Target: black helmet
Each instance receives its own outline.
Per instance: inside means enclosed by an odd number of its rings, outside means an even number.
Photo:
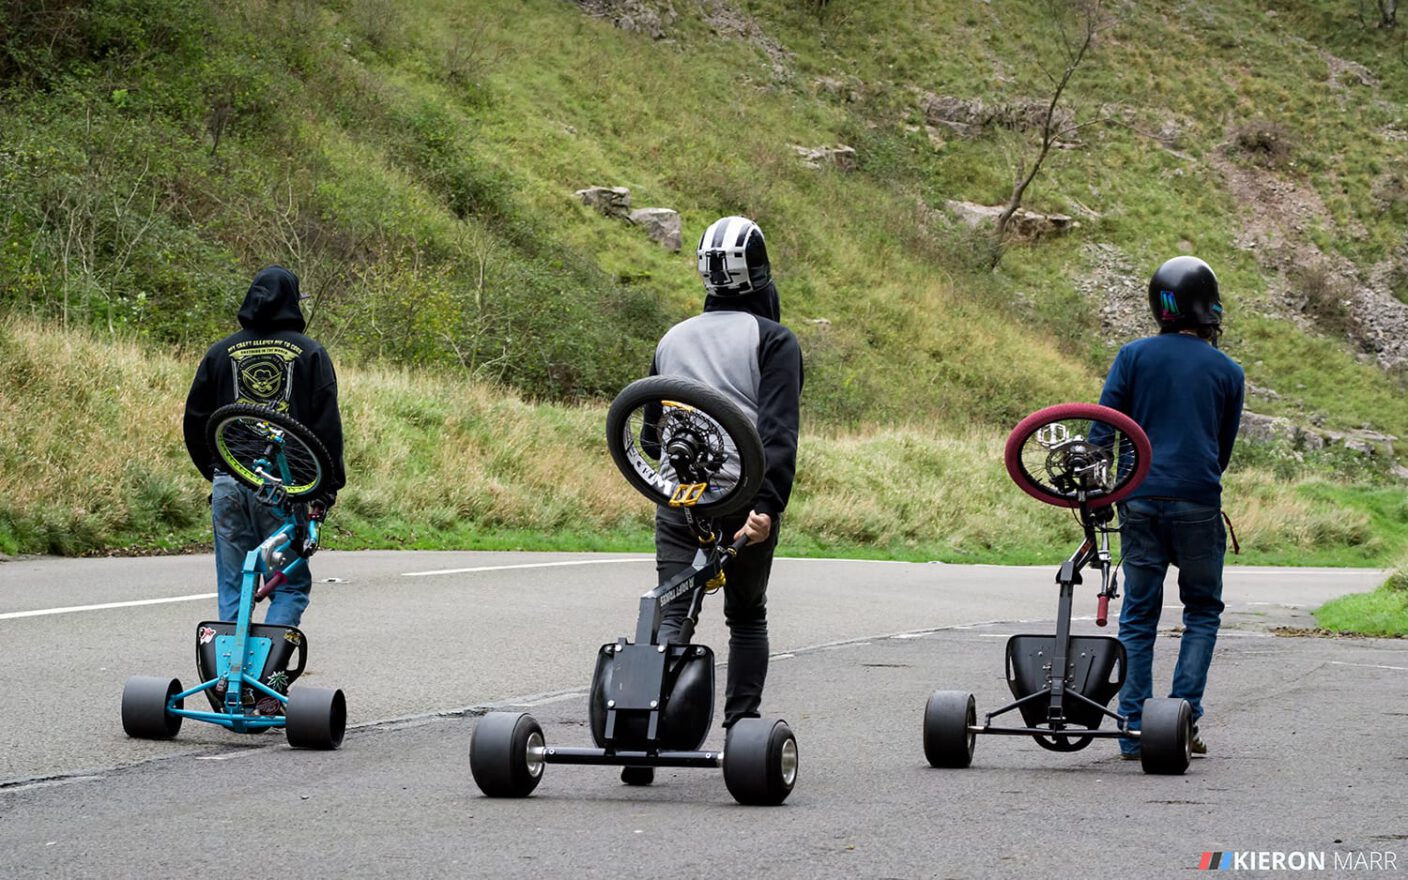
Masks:
[[[730,296],[750,293],[765,287],[770,280],[770,266],[762,232],[755,222],[745,217],[731,216],[719,219],[709,226],[701,237],[697,252],[698,270],[709,294],[720,296]]]
[[[1163,263],[1150,279],[1148,293],[1151,311],[1162,332],[1169,332],[1187,329],[1211,328],[1215,334],[1221,323],[1223,309],[1220,303],[1219,285],[1213,270],[1203,260],[1190,256],[1178,256]]]

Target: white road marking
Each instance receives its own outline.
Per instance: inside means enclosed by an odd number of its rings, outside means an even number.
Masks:
[[[15,612],[0,613],[1,620],[53,615],[97,610],[101,610],[211,599],[216,597],[216,592],[181,596],[88,605],[63,607]]]
[[[508,570],[638,562],[653,562],[655,557],[633,557],[631,558],[593,559],[472,567],[415,572],[405,572],[400,576],[413,577]],[[810,557],[776,557],[776,561],[804,562],[872,563],[892,565],[905,565],[916,564],[898,560],[859,559]]]
[[[1229,565],[1224,568],[1224,576],[1228,574],[1246,575],[1285,576],[1312,576],[1341,575],[1349,573],[1362,573],[1375,576],[1386,575],[1387,569],[1361,568],[1346,567],[1342,568],[1284,568],[1270,567],[1242,568],[1238,566]]]
[[[495,571],[572,566],[624,563],[655,562],[654,557],[637,557],[633,558],[593,559],[485,566],[402,573],[401,576],[414,577]]]
[[[1367,664],[1353,663],[1341,661],[1328,661],[1333,665],[1337,665],[1367,668],[1385,669],[1399,671],[1408,671],[1408,667],[1404,667],[1388,665]]]
[[[839,557],[775,557],[775,561],[857,563],[873,563],[895,565],[920,565],[931,564],[926,562],[916,563],[903,560],[871,559],[859,559]]]

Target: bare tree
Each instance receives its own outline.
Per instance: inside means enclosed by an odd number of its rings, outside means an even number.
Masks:
[[[1053,89],[1041,120],[1040,139],[1036,154],[1028,166],[1026,158],[1019,158],[1014,177],[1013,188],[1003,212],[997,218],[991,263],[994,270],[1002,260],[1009,221],[1020,208],[1025,192],[1036,177],[1061,132],[1062,124],[1057,112],[1066,89],[1075,73],[1085,59],[1094,41],[1100,21],[1100,0],[1085,0],[1077,4],[1082,14],[1082,25],[1078,34],[1071,31],[1062,10],[1070,5],[1060,0],[1047,0],[1047,8],[1059,34],[1064,65],[1059,75],[1047,70]]]

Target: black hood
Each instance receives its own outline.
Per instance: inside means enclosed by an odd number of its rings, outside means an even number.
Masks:
[[[242,327],[252,331],[291,330],[301,333],[307,325],[299,307],[300,295],[298,278],[294,273],[282,267],[274,266],[260,271],[253,280],[238,314],[238,320]]]
[[[763,288],[747,294],[737,295],[707,295],[703,311],[741,311],[780,322],[780,300],[774,283],[770,281]]]

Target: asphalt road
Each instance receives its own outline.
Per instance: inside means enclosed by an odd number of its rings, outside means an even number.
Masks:
[[[1181,876],[1207,851],[1322,852],[1330,874],[1383,873],[1334,869],[1336,857],[1408,870],[1408,738],[1408,642],[1273,638],[1270,625],[1308,625],[1307,606],[1378,583],[1376,571],[1229,569],[1224,636],[1218,646],[1203,733],[1213,753],[1180,778],[1146,777],[1104,740],[1075,755],[1052,754],[1021,738],[980,737],[972,769],[935,771],[923,761],[919,721],[926,696],[936,687],[972,689],[981,712],[1008,700],[1002,673],[1004,635],[1043,630],[1056,605],[1051,569],[780,559],[770,592],[774,658],[764,711],[786,717],[797,732],[803,761],[798,789],[781,809],[735,806],[716,771],[663,771],[650,789],[625,788],[610,768],[550,766],[537,794],[522,802],[481,798],[468,773],[468,742],[477,716],[487,708],[524,707],[542,722],[550,745],[589,745],[584,694],[597,646],[632,630],[637,596],[653,579],[652,565],[641,557],[546,554],[326,552],[315,561],[316,597],[303,623],[312,643],[308,683],[345,688],[354,727],[337,753],[294,752],[277,733],[245,738],[188,720],[176,742],[145,743],[124,737],[117,712],[123,680],[130,674],[175,675],[192,684],[194,627],[214,608],[209,592],[210,557],[97,560],[20,560],[0,566],[0,877],[177,877],[229,869],[312,877],[602,877],[664,872],[677,876],[877,877]],[[707,604],[699,641],[724,646],[719,602]],[[1155,668],[1166,681],[1178,641],[1164,637]],[[1077,593],[1077,616],[1094,612],[1093,589]]]

